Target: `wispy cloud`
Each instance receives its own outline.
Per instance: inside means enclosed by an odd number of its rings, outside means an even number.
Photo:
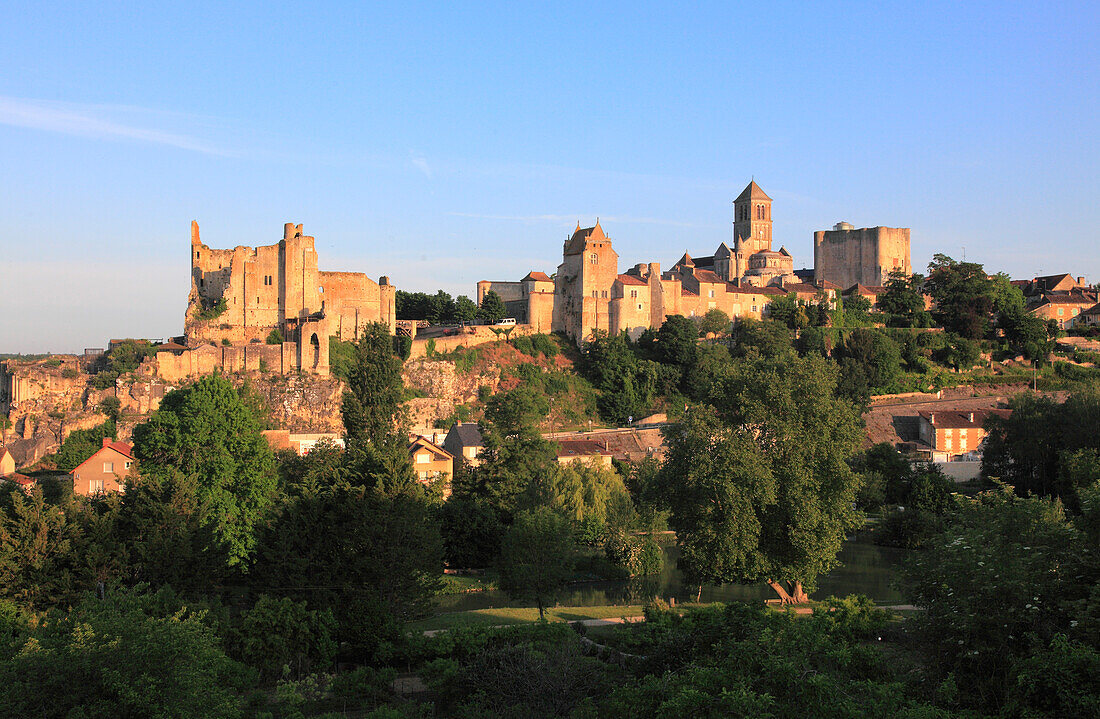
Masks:
[[[559,223],[570,223],[579,222],[583,225],[595,219],[586,219],[587,213],[565,214],[507,215],[455,212],[448,212],[447,215],[452,216],[469,218],[532,223],[542,222]],[[701,224],[658,218],[623,216],[612,215],[599,217],[600,223],[639,224],[689,228],[707,227]]]
[[[420,153],[410,150],[410,161],[412,165],[421,171],[427,178],[431,179],[434,176],[432,170],[424,156]]]
[[[117,121],[107,116],[113,112],[144,113],[151,116],[163,113],[135,108],[123,108],[100,105],[57,102],[28,99],[0,95],[0,124],[36,130],[97,139],[120,140],[132,140],[170,146],[185,150],[220,156],[232,156],[233,153],[217,148],[201,140],[189,136]]]

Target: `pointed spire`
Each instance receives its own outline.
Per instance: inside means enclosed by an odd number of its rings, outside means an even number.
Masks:
[[[753,179],[749,184],[736,199],[735,202],[738,202],[746,200],[765,200],[770,201],[772,200],[759,186]]]

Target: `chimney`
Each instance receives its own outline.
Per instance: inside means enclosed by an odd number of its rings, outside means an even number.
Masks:
[[[1083,286],[1085,285],[1085,278],[1084,276],[1080,276],[1078,277],[1077,278],[1077,284]]]
[[[112,441],[112,439],[108,437],[104,437],[102,440],[102,447],[100,448],[106,448]]]

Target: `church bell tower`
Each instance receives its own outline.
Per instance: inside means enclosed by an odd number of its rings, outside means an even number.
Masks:
[[[735,275],[739,278],[744,275],[748,268],[748,257],[757,252],[771,249],[772,235],[771,198],[752,180],[745,190],[734,200],[734,245]]]

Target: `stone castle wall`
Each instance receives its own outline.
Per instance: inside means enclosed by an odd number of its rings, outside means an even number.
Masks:
[[[815,282],[829,281],[845,289],[857,283],[867,286],[879,286],[884,285],[891,270],[899,269],[910,275],[912,271],[910,261],[910,228],[873,227],[869,228],[820,231],[814,233]]]

